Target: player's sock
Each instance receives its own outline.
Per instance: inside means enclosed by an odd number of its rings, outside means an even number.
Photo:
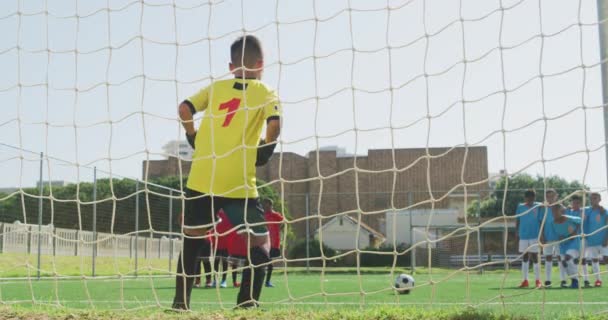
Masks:
[[[540,264],[538,263],[533,263],[533,269],[535,277],[535,280],[540,280]]]
[[[584,264],[581,264],[583,276],[584,281],[586,282],[590,281],[589,280],[588,266],[587,263],[582,263]]]
[[[178,261],[176,281],[176,287],[173,305],[173,309],[190,309],[190,297],[194,281],[194,276],[196,273],[196,264],[200,250],[203,246],[204,239],[195,239],[184,237],[182,253],[178,256]],[[185,273],[186,277],[182,276],[182,273]]]
[[[595,273],[596,280],[601,280],[600,273],[600,266],[599,262],[592,262],[592,268],[594,275]]]
[[[566,269],[562,263],[558,263],[558,265],[560,273],[560,281],[566,281],[568,277],[567,278]]]
[[[228,268],[228,264],[226,260],[224,259],[222,259],[222,282],[225,282],[227,278]]]
[[[208,259],[204,259],[203,262],[203,268],[205,269],[204,273],[205,271],[206,284],[210,284],[212,282],[211,271],[211,264]]]
[[[233,284],[236,283],[237,283],[238,272],[234,270],[237,268],[237,267],[233,265],[232,268],[232,278]]]
[[[273,270],[273,265],[271,264],[267,266],[269,267],[268,268],[266,277],[266,281],[267,283],[271,281],[271,278]]]
[[[577,267],[573,260],[574,259],[570,259],[566,261],[564,261],[566,265],[566,270],[568,277],[575,279],[577,275]]]
[[[549,261],[545,260],[545,271],[546,281],[551,281],[552,273],[552,265],[553,265],[552,261]]]
[[[263,248],[255,247],[250,250],[250,256],[251,262],[254,267],[250,266],[243,271],[241,287],[237,297],[237,306],[243,308],[253,307],[257,306],[265,278],[265,273],[266,265],[260,266],[270,261],[268,253]],[[252,273],[252,268],[253,270],[253,276]]]
[[[570,259],[569,261],[568,259],[568,276],[573,279],[575,279],[577,275],[576,269],[576,265],[573,260],[574,259]]]
[[[522,262],[521,271],[522,269],[522,276],[524,280],[528,280],[529,264],[529,262]]]

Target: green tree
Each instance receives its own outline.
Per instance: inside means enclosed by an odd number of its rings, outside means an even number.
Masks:
[[[544,201],[544,190],[551,188],[556,190],[561,199],[576,191],[588,189],[588,188],[578,181],[567,181],[566,179],[556,176],[550,176],[545,179],[539,175],[535,177],[527,174],[520,174],[512,177],[502,177],[497,183],[494,191],[487,198],[479,200],[472,201],[467,209],[467,215],[470,217],[493,217],[502,215],[503,209],[503,199],[504,201],[504,213],[507,215],[514,215],[518,204],[522,202],[524,192],[529,189],[535,189],[537,193],[537,201]]]

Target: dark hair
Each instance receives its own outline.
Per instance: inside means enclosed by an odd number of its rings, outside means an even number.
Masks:
[[[271,206],[273,205],[273,201],[269,198],[265,198],[261,201],[263,205],[264,204],[267,204]]]
[[[601,194],[597,192],[593,192],[589,195],[592,196],[598,196],[601,200]]]
[[[571,197],[571,201],[582,201],[582,197],[579,195],[574,195]]]
[[[524,196],[526,198],[536,197],[536,193],[533,189],[529,189],[525,191]]]
[[[545,194],[549,193],[553,193],[557,194],[556,190],[552,188],[547,189],[545,190]]]
[[[231,54],[231,61],[234,66],[239,67],[244,66],[248,68],[253,68],[256,62],[263,59],[263,51],[261,42],[256,36],[252,35],[246,35],[239,38],[233,42],[230,48]]]

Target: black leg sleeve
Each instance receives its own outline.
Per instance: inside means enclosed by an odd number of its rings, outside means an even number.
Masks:
[[[273,270],[273,265],[271,264],[269,264],[267,269],[266,282],[270,282],[271,280],[271,278]]]
[[[232,278],[233,284],[237,283],[238,273],[236,270],[237,269],[237,265],[232,265]]]
[[[222,282],[225,282],[227,277],[228,269],[228,264],[225,258],[222,258]]]
[[[211,264],[208,259],[208,256],[207,258],[203,260],[203,265],[205,274],[205,278],[207,283],[211,282]]]
[[[256,307],[260,297],[265,277],[265,273],[266,265],[262,266],[260,265],[271,261],[268,254],[264,249],[257,247],[250,249],[251,265],[243,271],[242,282],[237,298],[237,306],[243,308]]]
[[[197,264],[201,246],[202,239],[193,239],[184,237],[183,249],[178,258],[177,266],[176,287],[175,295],[173,305],[173,309],[189,309],[190,301],[190,297],[194,280],[194,276],[196,275],[196,264]],[[185,272],[186,278],[181,274]]]

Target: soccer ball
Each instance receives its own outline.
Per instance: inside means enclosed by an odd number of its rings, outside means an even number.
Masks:
[[[412,276],[405,274],[399,274],[395,280],[395,288],[399,294],[409,294],[411,289],[413,289],[415,282],[414,278]]]

